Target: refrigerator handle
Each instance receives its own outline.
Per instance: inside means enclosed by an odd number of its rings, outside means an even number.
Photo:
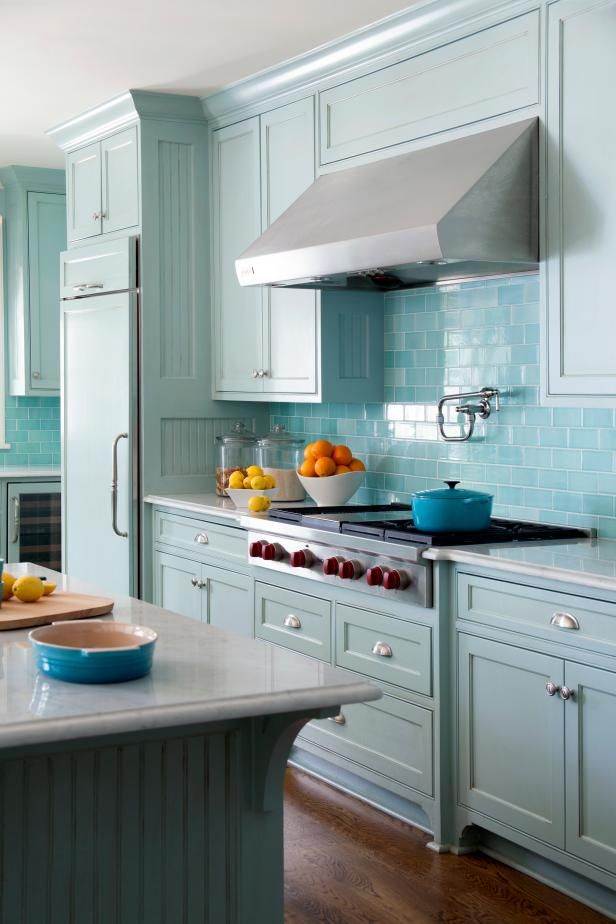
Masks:
[[[112,446],[112,470],[111,493],[112,523],[112,528],[115,534],[123,538],[128,538],[128,532],[119,531],[117,523],[117,508],[118,486],[118,474],[117,451],[118,444],[121,439],[127,439],[130,437],[126,431],[117,435],[114,440]]]
[[[19,542],[20,528],[20,501],[18,496],[13,497],[13,532],[12,543],[16,544]]]

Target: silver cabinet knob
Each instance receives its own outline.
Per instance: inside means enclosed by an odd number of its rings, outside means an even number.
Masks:
[[[383,657],[391,658],[393,655],[393,651],[390,645],[381,641],[377,641],[372,648],[372,654]]]
[[[40,379],[41,377],[41,376],[40,372],[36,371],[35,371],[33,372],[32,373],[32,378],[36,379]]]
[[[207,587],[207,580],[199,580],[197,583],[197,587],[200,589]]]
[[[336,715],[328,717],[328,720],[337,724],[338,725],[342,726],[346,724],[346,719],[343,713],[341,712]]]
[[[301,620],[297,616],[293,614],[289,614],[284,620],[284,626],[288,628],[297,629],[301,629]]]
[[[202,533],[195,534],[194,541],[200,544],[208,544],[209,540],[206,534]]]
[[[262,369],[258,370],[258,377],[262,378],[268,376],[268,370],[267,370]]]
[[[100,212],[96,212],[92,214],[92,219],[96,221],[101,219],[101,214]]]
[[[195,577],[194,576],[191,580],[191,582],[192,586],[196,588],[199,584],[199,580]]]
[[[557,684],[552,681],[548,681],[545,686],[546,694],[549,696],[554,696],[558,691],[559,693],[560,688]]]
[[[252,373],[252,377],[256,379],[257,378],[259,377],[259,373],[257,369],[253,369]]]
[[[550,620],[550,624],[564,629],[579,630],[580,626],[576,617],[569,613],[565,612],[555,612]]]
[[[559,692],[561,699],[565,701],[574,698],[574,690],[564,685]]]
[[[107,220],[108,218],[108,213],[105,211],[104,211],[100,213],[100,218],[103,220]]]

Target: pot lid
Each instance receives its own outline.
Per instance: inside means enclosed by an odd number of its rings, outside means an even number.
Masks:
[[[216,437],[217,442],[224,444],[238,443],[248,445],[257,443],[257,438],[256,434],[250,431],[243,421],[237,421],[228,433],[220,435]]]
[[[428,498],[432,499],[460,501],[465,499],[474,498],[480,499],[493,497],[488,493],[467,489],[456,489],[456,486],[461,482],[453,480],[443,482],[449,487],[445,489],[428,490],[417,492],[413,495],[416,498]]]
[[[304,438],[290,433],[286,430],[285,426],[281,424],[276,424],[272,429],[270,433],[258,440],[258,445],[266,447],[282,447],[287,446],[297,448],[303,447],[305,441]]]

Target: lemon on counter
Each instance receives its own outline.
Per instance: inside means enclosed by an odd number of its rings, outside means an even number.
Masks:
[[[249,509],[253,512],[265,512],[271,507],[271,501],[267,496],[259,495],[254,495],[249,499],[248,504]]]
[[[2,577],[2,600],[5,602],[9,600],[13,595],[13,586],[16,582],[16,578],[8,572],[3,572]]]
[[[36,602],[44,593],[44,583],[38,577],[30,575],[19,577],[15,582],[12,589],[14,595],[23,602]]]
[[[56,589],[57,585],[55,582],[46,580],[44,583],[43,593],[45,597],[53,593]]]
[[[263,476],[263,471],[261,467],[256,465],[251,466],[247,467],[246,472],[248,477],[252,478],[256,476]]]

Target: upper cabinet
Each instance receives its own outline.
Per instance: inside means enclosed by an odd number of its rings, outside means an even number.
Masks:
[[[367,400],[383,400],[383,316],[381,296],[321,295],[315,291],[239,286],[234,260],[311,185],[315,178],[315,121],[313,96],[213,132],[212,169],[212,214],[214,397],[220,399],[320,401],[348,400],[349,389],[359,388]],[[328,336],[324,337],[321,322],[321,303],[326,300],[339,309],[331,311],[340,324],[327,327]],[[350,343],[359,348],[353,365],[345,361]]]
[[[414,140],[536,104],[539,99],[539,12],[534,11],[500,24],[323,91],[320,95],[320,161],[322,165]]]
[[[60,252],[66,248],[66,217],[65,176],[63,171],[31,168],[11,167],[0,170],[0,178],[5,188],[6,206],[6,243],[9,386],[12,395],[52,396],[59,394],[60,320]]]
[[[546,146],[547,150],[546,317],[544,391],[548,402],[591,406],[616,403],[616,366],[613,343],[616,279],[616,221],[613,204],[616,199],[616,174],[612,152],[616,146],[616,120],[613,115],[616,78],[616,0],[560,0],[548,7],[547,105]]]
[[[69,152],[67,156],[68,238],[71,243],[137,227],[140,223],[139,202],[139,177],[138,132],[137,126],[132,126],[103,140]]]

